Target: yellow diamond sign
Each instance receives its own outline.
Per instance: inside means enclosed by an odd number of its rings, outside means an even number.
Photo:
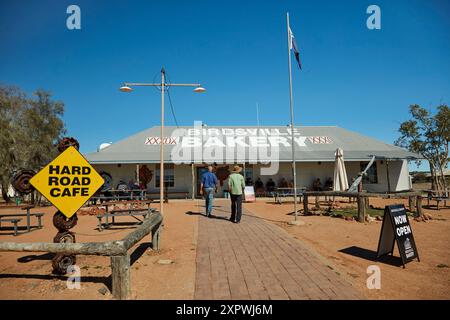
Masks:
[[[93,194],[104,184],[104,180],[78,151],[77,149],[71,146],[63,152],[33,177],[30,182],[40,193],[54,205],[68,218],[74,215],[81,206],[86,203]]]

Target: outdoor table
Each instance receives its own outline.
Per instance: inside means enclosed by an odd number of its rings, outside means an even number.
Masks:
[[[105,203],[100,204],[100,206],[105,206],[105,216],[106,224],[109,224],[108,218],[109,214],[109,207],[114,205],[121,204],[131,204],[129,205],[136,204],[147,204],[148,206],[147,210],[150,211],[151,209],[151,203],[154,201],[150,199],[148,200],[134,200],[122,201],[118,200],[114,201],[110,201]],[[114,215],[113,218],[113,224],[114,222]]]
[[[99,231],[102,231],[102,227],[101,220],[104,216],[105,220],[105,224],[107,227],[110,225],[109,220],[109,216],[113,217],[112,218],[112,224],[116,223],[115,222],[115,216],[132,216],[134,219],[136,214],[137,215],[147,216],[156,210],[151,208],[151,204],[154,200],[136,200],[132,201],[112,201],[101,205],[105,205],[105,213],[97,215],[97,217],[99,220]],[[131,208],[125,209],[109,210],[110,206],[116,205],[117,204],[146,204],[148,205],[147,209],[142,209],[136,208],[138,209]],[[141,212],[146,211],[146,214]]]
[[[292,196],[294,196],[294,188],[284,187],[280,188],[277,188],[275,192],[275,202],[281,204],[281,197]],[[301,198],[306,189],[305,187],[299,187],[301,188],[297,188],[297,196],[299,196],[299,203],[301,200]]]
[[[30,209],[36,207],[32,205],[29,205],[21,208],[22,210],[26,210],[26,214],[27,228],[27,232],[30,232]]]
[[[137,198],[139,200],[143,200],[145,199],[146,191],[145,189],[127,189],[123,190],[117,189],[112,189],[105,191],[112,193],[113,197],[114,197],[118,200],[122,197],[126,197],[131,198],[132,201],[134,199],[132,198]],[[127,195],[120,195],[121,193],[125,194]],[[136,196],[135,193],[139,193]]]
[[[90,201],[105,200],[114,200],[118,201],[123,200],[145,200],[146,196],[147,190],[143,189],[137,189],[133,190],[125,189],[127,190],[109,189],[111,190],[104,191],[102,195],[95,196],[91,197]],[[109,193],[112,195],[110,196],[105,196],[104,193]]]
[[[440,201],[443,201],[445,208],[447,205],[447,201],[449,201],[450,199],[449,194],[450,196],[450,192],[449,188],[441,191],[437,190],[424,190],[427,194],[427,205],[430,206],[430,200],[435,200],[436,202],[436,207],[438,211],[439,209],[439,205]]]
[[[32,205],[27,206],[21,208],[22,210],[26,210],[26,213],[22,214],[18,213],[14,214],[0,214],[0,220],[6,221],[15,220],[12,218],[22,217],[26,217],[26,227],[27,231],[25,232],[30,232],[31,230],[31,216],[34,216],[38,218],[38,229],[42,228],[42,220],[43,213],[35,213],[31,214],[30,209],[36,207]],[[17,227],[17,223],[23,219],[14,219],[16,220],[15,225],[15,230]],[[16,234],[17,236],[17,232],[15,232]]]

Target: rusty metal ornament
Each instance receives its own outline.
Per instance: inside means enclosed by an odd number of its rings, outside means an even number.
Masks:
[[[139,179],[142,185],[146,188],[147,188],[147,184],[150,183],[153,177],[153,172],[145,165],[141,165],[139,168]]]
[[[56,243],[74,243],[76,242],[75,238],[75,234],[69,231],[64,231],[66,232],[58,232],[56,236],[54,237],[53,242]]]
[[[68,218],[58,210],[53,217],[53,222],[54,226],[58,229],[58,233],[56,235],[53,240],[54,243],[76,243],[75,234],[67,230],[73,228],[77,224],[78,218],[76,214],[69,218]],[[71,266],[76,264],[76,255],[66,255],[63,253],[58,253],[52,260],[53,273],[56,274],[63,275],[67,273],[67,269]],[[75,138],[71,137],[65,137],[60,140],[57,146],[58,151],[61,153],[71,146],[72,146],[79,150],[79,142]]]
[[[59,152],[63,152],[64,151],[71,146],[75,147],[78,151],[79,149],[79,143],[75,138],[71,137],[63,137],[59,142],[57,147]]]
[[[15,190],[21,194],[28,194],[35,190],[33,186],[31,185],[30,180],[36,173],[32,170],[22,169],[15,173],[11,181],[11,184]]]
[[[67,231],[72,228],[77,224],[78,219],[76,214],[75,214],[70,218],[68,218],[58,210],[53,217],[53,223],[55,227],[60,231],[58,232],[63,232]]]
[[[52,260],[53,273],[56,274],[63,275],[67,273],[67,269],[71,266],[76,264],[76,256],[74,255],[66,255],[59,253],[61,254],[56,254],[56,255]]]
[[[224,166],[216,168],[216,172],[215,173],[217,177],[220,182],[220,185],[223,186],[223,183],[228,177],[230,175],[229,166]]]
[[[113,179],[112,178],[111,174],[110,174],[107,172],[103,171],[99,173],[102,178],[104,179],[104,183],[100,189],[98,189],[102,192],[106,191],[112,188]]]

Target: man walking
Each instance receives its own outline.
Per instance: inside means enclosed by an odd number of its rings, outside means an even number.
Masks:
[[[231,200],[231,210],[232,214],[229,220],[235,223],[239,223],[241,219],[242,211],[242,203],[243,191],[245,187],[244,177],[240,173],[242,169],[236,165],[233,170],[228,179],[228,182]]]
[[[205,196],[206,217],[211,217],[214,195],[217,189],[217,184],[218,180],[216,176],[212,171],[213,171],[213,167],[212,166],[208,166],[208,172],[204,173],[201,178],[200,194]]]

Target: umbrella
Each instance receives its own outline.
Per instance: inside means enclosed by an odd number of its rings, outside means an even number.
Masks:
[[[349,188],[346,170],[344,162],[343,154],[343,150],[339,147],[336,151],[335,156],[335,166],[334,170],[333,189],[335,191],[345,191]]]

